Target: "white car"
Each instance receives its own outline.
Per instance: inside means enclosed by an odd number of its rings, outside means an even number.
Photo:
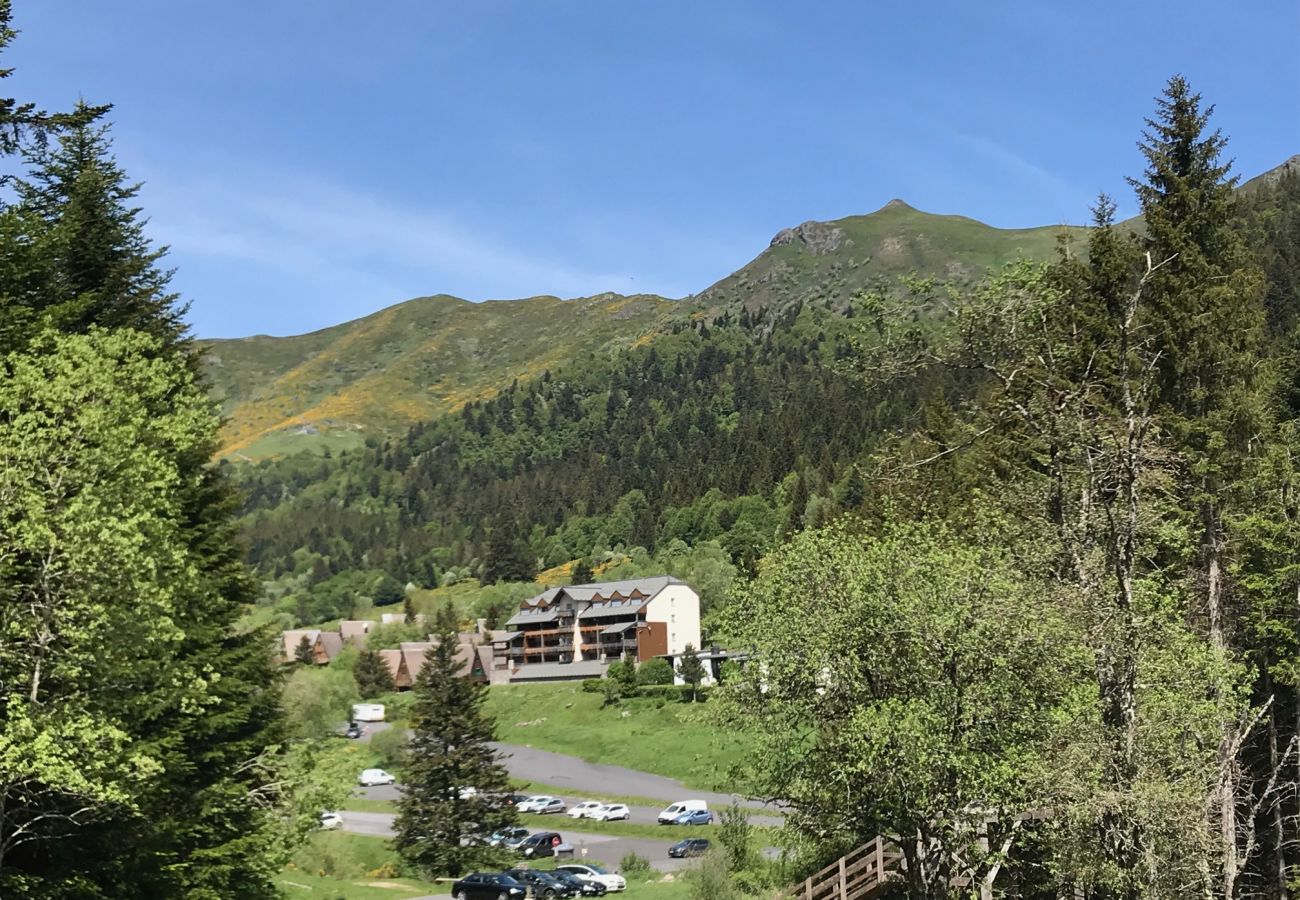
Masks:
[[[589,801],[591,800],[578,803],[567,812],[568,816],[575,819],[587,817],[592,813],[604,805],[597,801]]]
[[[320,814],[319,821],[319,827],[324,830],[335,830],[341,828],[343,823],[342,817],[339,812],[329,811],[325,811]]]
[[[358,785],[365,786],[386,785],[395,783],[395,776],[381,769],[367,769],[362,772],[358,778]]]
[[[602,885],[610,892],[621,892],[626,890],[626,879],[620,875],[606,872],[598,866],[574,863],[567,863],[556,866],[556,870],[566,872],[584,881],[597,883]]]
[[[548,795],[534,795],[519,803],[516,807],[517,811],[521,813],[531,812],[537,813],[556,802],[558,798]]]
[[[624,804],[604,804],[588,814],[588,818],[599,821],[627,820],[630,816],[630,811],[628,806]]]

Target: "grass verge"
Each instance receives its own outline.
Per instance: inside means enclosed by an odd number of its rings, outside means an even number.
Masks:
[[[582,691],[579,683],[496,685],[489,691],[487,707],[496,720],[498,740],[571,755],[593,762],[619,765],[680,780],[689,787],[727,792],[735,787],[728,773],[748,750],[743,737],[711,726],[708,705],[634,699],[612,707],[602,707],[603,696]]]

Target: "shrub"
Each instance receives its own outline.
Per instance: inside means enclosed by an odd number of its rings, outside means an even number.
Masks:
[[[592,693],[601,693],[603,690],[603,679],[599,678],[585,679],[581,682],[582,691]]]
[[[620,869],[625,876],[641,876],[649,873],[650,869],[650,863],[648,859],[633,852],[629,852],[623,856],[620,862]]]
[[[729,868],[735,873],[749,868],[754,856],[751,844],[751,828],[747,815],[738,803],[733,803],[721,811],[721,826],[718,833],[718,840],[724,850]]]
[[[370,740],[371,749],[379,756],[381,764],[384,768],[392,769],[398,767],[402,759],[407,740],[405,723],[401,723],[400,728],[398,725],[374,734]]]
[[[647,686],[673,685],[673,670],[671,665],[667,660],[660,658],[654,658],[642,663],[637,673],[637,681],[639,685]]]
[[[716,852],[711,852],[704,855],[686,874],[688,885],[688,896],[693,900],[729,900],[742,896],[733,880],[726,855]]]

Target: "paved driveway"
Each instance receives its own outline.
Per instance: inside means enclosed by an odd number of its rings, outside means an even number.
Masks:
[[[653,867],[660,871],[672,871],[680,868],[689,861],[668,858],[667,850],[675,841],[627,837],[568,831],[563,828],[563,822],[558,821],[553,829],[559,832],[563,840],[575,848],[575,861],[598,861],[616,868],[625,854],[634,852],[649,859]],[[393,836],[393,814],[345,811],[340,814],[343,820],[343,830],[359,834],[386,837]]]
[[[671,778],[613,765],[591,763],[574,756],[519,745],[499,744],[494,745],[503,755],[508,772],[512,777],[551,786],[570,805],[592,794],[607,795],[636,796],[659,800],[664,805],[656,807],[631,806],[632,822],[653,823],[664,806],[684,798],[705,800],[716,813],[734,801],[750,803],[744,796],[691,789]],[[392,785],[363,789],[362,795],[378,799],[398,799],[398,789]],[[780,825],[782,821],[778,810],[768,814],[751,813],[750,822],[756,825]]]
[[[504,758],[506,769],[513,777],[549,785],[570,806],[592,794],[648,798],[663,801],[663,806],[629,806],[630,821],[654,825],[664,807],[676,800],[704,800],[716,814],[735,799],[745,805],[746,797],[685,787],[679,780],[619,766],[609,766],[567,755],[514,744],[494,744]],[[360,796],[381,800],[398,800],[400,786],[381,784],[375,787],[360,788]],[[750,825],[781,825],[781,816],[773,813],[750,813]]]

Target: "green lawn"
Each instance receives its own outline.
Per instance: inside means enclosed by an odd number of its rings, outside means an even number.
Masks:
[[[602,695],[584,692],[578,683],[559,684],[503,685],[490,688],[487,709],[496,717],[499,740],[577,756],[592,762],[614,764],[679,779],[688,786],[708,790],[731,790],[734,786],[728,770],[743,757],[745,746],[741,737],[710,725],[709,704],[656,703],[638,698],[613,707],[602,708]]]

